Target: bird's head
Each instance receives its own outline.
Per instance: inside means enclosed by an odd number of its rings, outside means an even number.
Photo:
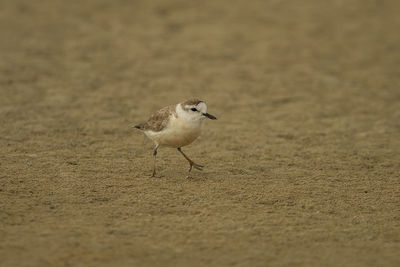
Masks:
[[[180,115],[182,115],[186,118],[192,120],[202,120],[206,118],[213,119],[211,120],[216,120],[217,118],[211,114],[207,113],[207,107],[206,103],[200,100],[196,99],[191,99],[185,101],[181,103],[180,104],[182,111],[183,114]]]

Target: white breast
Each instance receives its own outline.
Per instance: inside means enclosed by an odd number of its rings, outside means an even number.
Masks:
[[[170,118],[170,121],[166,128],[159,132],[147,131],[145,134],[160,145],[172,147],[176,148],[185,146],[191,143],[200,135],[202,127],[202,121],[189,121],[185,120],[180,117],[177,118],[174,116]]]

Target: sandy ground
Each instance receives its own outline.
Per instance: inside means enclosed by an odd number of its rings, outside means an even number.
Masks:
[[[400,4],[397,0],[212,1],[55,1],[1,0],[0,5],[0,266],[400,266]],[[175,149],[159,149],[158,178],[151,178],[152,143],[130,127],[163,106],[176,103],[191,97],[197,97],[206,101],[210,112],[218,117],[218,121],[207,121],[204,133],[196,142],[183,150],[196,161],[207,166],[203,172],[193,170],[193,179],[186,179],[187,163]]]

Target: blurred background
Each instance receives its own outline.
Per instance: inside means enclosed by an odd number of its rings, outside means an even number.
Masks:
[[[400,88],[400,3],[394,0],[349,0],[179,1],[84,0],[80,1],[42,0],[1,0],[0,5],[0,241],[0,260],[4,266],[96,265],[185,266],[263,266],[267,265],[308,266],[399,266],[400,236]],[[206,165],[204,172],[193,172],[193,179],[186,179],[187,163],[175,150],[161,148],[158,161],[159,180],[150,178],[152,163],[152,143],[130,127],[144,120],[161,107],[195,97],[206,101],[210,113],[218,117],[218,121],[208,121],[201,137],[183,151],[197,162]]]

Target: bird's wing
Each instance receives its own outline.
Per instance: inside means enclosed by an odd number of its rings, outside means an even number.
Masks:
[[[175,115],[176,117],[175,105],[171,105],[165,107],[161,109],[155,113],[149,118],[147,122],[140,124],[139,126],[141,130],[149,130],[153,131],[158,132],[164,129],[168,124],[171,115]]]

